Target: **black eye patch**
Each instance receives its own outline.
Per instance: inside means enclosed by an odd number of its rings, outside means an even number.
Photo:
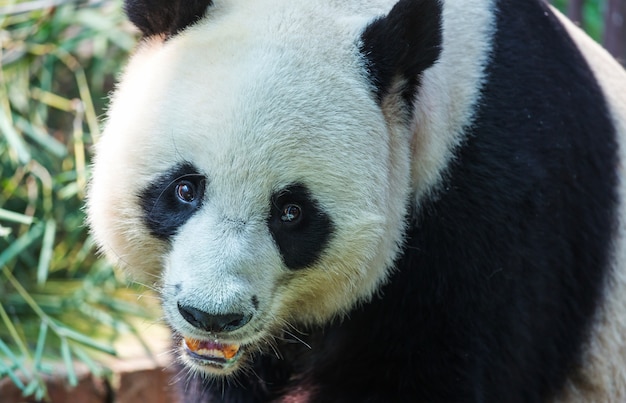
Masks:
[[[285,264],[289,269],[296,270],[312,265],[320,256],[326,247],[333,232],[333,224],[328,214],[320,208],[319,204],[312,196],[309,190],[303,184],[294,184],[274,194],[271,199],[271,210],[268,222],[269,229],[279,249]]]
[[[175,235],[178,229],[201,207],[207,179],[190,163],[185,163],[175,166],[158,177],[139,194],[140,203],[144,213],[144,220],[152,235],[158,238],[166,240]]]

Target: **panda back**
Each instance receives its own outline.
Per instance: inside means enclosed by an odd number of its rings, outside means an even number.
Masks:
[[[589,342],[583,355],[582,378],[575,381],[568,381],[563,395],[559,401],[565,402],[622,401],[626,400],[626,347],[623,341],[623,336],[626,332],[626,190],[624,166],[626,159],[626,72],[608,52],[583,33],[581,29],[557,11],[553,10],[585,58],[598,81],[607,103],[618,140],[618,162],[617,166],[619,190],[618,224],[613,245],[612,266],[603,295],[603,305],[597,314]]]

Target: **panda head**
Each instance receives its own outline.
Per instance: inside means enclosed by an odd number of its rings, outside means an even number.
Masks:
[[[145,35],[127,68],[110,105],[104,136],[98,142],[88,202],[88,220],[99,246],[105,254],[138,278],[158,278],[166,317],[180,345],[180,358],[193,369],[212,375],[229,375],[288,328],[324,323],[347,312],[358,303],[371,297],[386,278],[401,247],[410,197],[410,114],[421,71],[436,62],[440,37],[438,1],[401,1],[390,11],[372,1],[352,7],[330,2],[322,4],[290,0],[127,2],[126,10]]]

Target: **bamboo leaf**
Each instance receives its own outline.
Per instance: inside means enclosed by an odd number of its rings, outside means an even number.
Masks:
[[[33,1],[23,2],[19,4],[5,5],[7,6],[0,7],[0,15],[4,15],[17,14],[35,11],[39,10],[43,8],[47,8],[52,7],[66,3],[73,0],[31,0]]]
[[[47,151],[57,158],[65,158],[68,154],[66,146],[48,134],[44,129],[18,115],[14,115],[15,126],[18,128],[31,139],[35,141]]]
[[[98,364],[81,348],[77,346],[72,346],[72,350],[75,355],[86,365],[91,373],[96,376],[101,376],[104,372],[103,367]]]
[[[7,367],[1,359],[0,362],[0,374],[8,376],[19,389],[23,391],[25,389],[25,385],[23,383],[15,373],[12,368],[11,369],[8,365]],[[2,350],[2,346],[5,344],[0,339],[0,350]]]
[[[40,386],[36,391],[35,394],[35,398],[38,402],[44,400],[44,398],[47,394],[47,388],[45,383],[41,381]]]
[[[32,88],[32,94],[33,98],[51,107],[67,112],[73,112],[75,108],[75,101],[56,94],[48,91],[43,90],[39,88]]]
[[[6,373],[21,390],[23,390],[25,386],[14,372],[13,368],[16,368],[20,369],[22,372],[28,376],[30,372],[26,370],[26,369],[22,363],[13,353],[5,343],[0,338],[0,351],[13,363],[13,367],[6,366],[2,368],[2,372],[6,372]],[[1,360],[0,364],[2,364]]]
[[[39,221],[35,226],[31,227],[29,231],[20,237],[1,253],[0,254],[0,267],[4,266],[11,260],[33,243],[36,240],[42,236],[43,230],[43,223]]]
[[[77,377],[75,372],[70,349],[69,344],[67,338],[63,337],[61,339],[61,355],[65,365],[67,373],[68,382],[70,386],[74,387],[78,385]]]
[[[20,350],[23,356],[28,357],[28,350],[26,346],[19,335],[18,331],[6,312],[2,304],[0,304],[0,316],[5,325],[8,330],[13,342],[13,345],[16,345]],[[16,357],[6,344],[0,339],[0,351],[4,353],[10,359],[26,374],[30,373],[22,364],[20,360]]]
[[[26,225],[31,225],[35,219],[33,217],[0,208],[0,220],[5,220]]]
[[[4,109],[0,109],[0,132],[2,132],[16,154],[19,162],[26,165],[31,159],[31,155],[25,143],[20,135],[14,127],[9,117]]]
[[[65,338],[69,338],[73,340],[82,344],[111,355],[116,355],[115,349],[109,346],[95,340],[85,335],[66,327],[59,328],[57,333],[60,337]]]
[[[22,395],[25,397],[29,396],[33,394],[41,387],[41,382],[37,379],[32,379],[24,389],[23,388]]]
[[[103,114],[106,96],[127,52],[136,44],[136,31],[130,30],[122,11],[122,1],[77,2],[73,0],[33,0],[4,2],[0,2],[0,31],[4,32],[0,68],[0,224],[0,359],[0,377],[21,379],[20,389],[32,394],[28,399],[42,400],[47,394],[41,376],[53,374],[57,367],[50,365],[48,359],[64,362],[70,377],[76,378],[72,360],[84,362],[95,373],[99,364],[89,356],[96,351],[114,355],[113,336],[127,331],[135,314],[147,317],[147,312],[124,300],[128,296],[123,279],[93,254],[94,248],[84,227],[83,198],[89,172],[90,148],[99,133],[98,117]]]
[[[34,366],[36,370],[40,369],[45,345],[47,332],[48,328],[47,322],[41,321],[40,329],[36,347],[34,358]]]
[[[56,228],[56,222],[53,218],[46,221],[42,244],[37,271],[37,284],[42,287],[48,277],[49,270],[53,252]]]

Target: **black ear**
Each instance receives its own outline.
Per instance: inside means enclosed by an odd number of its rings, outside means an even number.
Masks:
[[[421,73],[436,62],[440,54],[442,42],[442,12],[440,0],[400,0],[392,9],[387,16],[379,18],[370,23],[361,35],[361,51],[366,60],[369,74],[379,103],[390,93],[392,85],[401,79],[404,84],[400,91],[404,100],[409,106],[420,83]]]
[[[168,36],[172,36],[201,19],[205,14],[208,7],[212,4],[212,0],[125,0],[125,10],[131,22],[140,29],[144,36],[163,35]]]

